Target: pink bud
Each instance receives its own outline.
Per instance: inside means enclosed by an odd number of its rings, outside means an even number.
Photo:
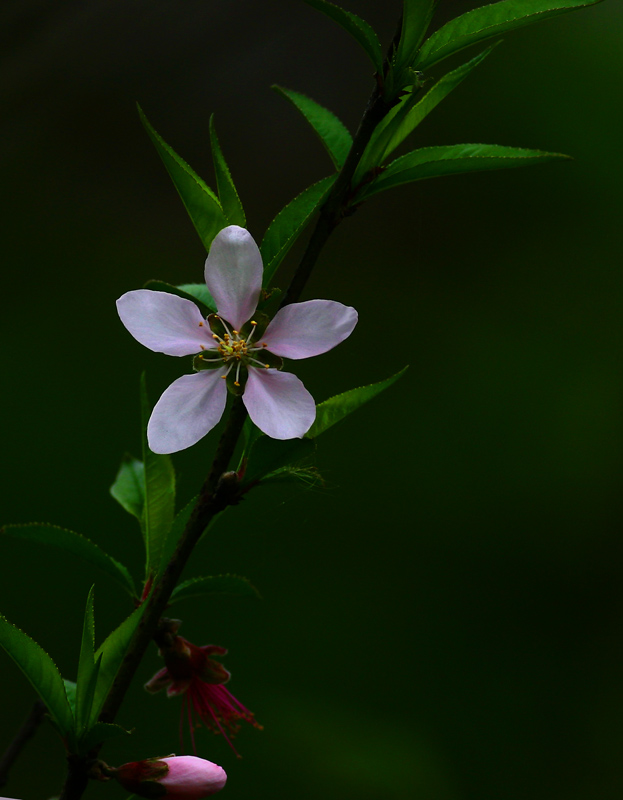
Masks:
[[[170,757],[126,763],[117,769],[115,777],[123,787],[141,797],[154,798],[167,798],[167,800],[201,800],[223,789],[227,779],[225,771],[219,766],[209,761],[193,756]]]

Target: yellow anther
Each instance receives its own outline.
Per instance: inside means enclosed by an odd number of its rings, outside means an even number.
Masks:
[[[236,382],[235,380],[234,385],[238,387],[240,386],[240,383],[237,381]]]
[[[232,330],[232,333],[236,336],[238,336],[239,335],[237,330]]]
[[[269,364],[264,364],[264,367],[267,369],[269,369]]]
[[[205,324],[203,322],[199,322],[199,326],[201,327]]]
[[[213,339],[217,340],[219,337],[215,334],[213,332],[212,337]]]
[[[257,326],[257,322],[253,320],[251,320],[250,324],[255,326],[256,324]]]
[[[205,350],[205,346],[204,345],[200,345],[201,349],[204,350]]]
[[[226,375],[222,375],[221,377],[220,375],[221,379],[226,379],[227,376]]]
[[[267,343],[263,342],[261,343],[262,345],[262,347],[266,347],[268,346]]]

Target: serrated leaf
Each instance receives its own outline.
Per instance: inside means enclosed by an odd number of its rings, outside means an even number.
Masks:
[[[325,0],[302,0],[335,21],[358,42],[371,59],[377,72],[382,74],[383,58],[380,42],[373,28],[366,22],[355,14],[347,11]]]
[[[242,204],[220,146],[214,123],[214,115],[211,115],[209,126],[211,146],[219,200],[229,223],[245,227],[246,219]]]
[[[437,105],[497,46],[495,44],[466,63],[448,73],[435,83],[427,93],[418,100],[419,95],[412,91],[408,92],[398,104],[391,109],[375,130],[365,151],[353,179],[356,184],[371,169],[381,165],[385,160]]]
[[[97,722],[83,736],[80,742],[80,752],[84,755],[95,747],[113,738],[117,738],[121,735],[130,735],[132,731],[128,731],[118,724]]]
[[[158,152],[206,249],[208,251],[213,240],[220,230],[228,225],[228,221],[217,197],[209,187],[155,130],[148,121],[139,105],[138,110],[141,121]]]
[[[151,412],[151,407],[147,395],[145,375],[141,376],[141,410],[143,434],[143,450],[145,502],[143,516],[146,546],[146,576],[159,568],[165,541],[174,519],[175,509],[175,473],[170,456],[153,453],[148,446],[147,437],[147,426]]]
[[[337,176],[333,175],[319,181],[306,189],[283,208],[276,216],[270,224],[260,246],[264,267],[263,285],[268,286],[278,267],[290,248],[304,228],[309,219],[319,207],[335,181]]]
[[[308,439],[298,439],[278,440],[262,435],[257,439],[252,448],[249,455],[245,473],[242,482],[242,486],[247,486],[256,482],[279,469],[308,457],[314,452],[314,447]]]
[[[292,103],[300,112],[309,123],[322,142],[336,168],[340,169],[344,163],[353,143],[352,136],[340,120],[330,111],[303,94],[273,84],[272,88]]]
[[[72,714],[75,719],[75,712],[76,696],[77,686],[76,682],[72,681],[68,679],[63,679],[63,682],[67,698]]]
[[[94,586],[92,586],[88,595],[85,610],[82,637],[77,676],[77,688],[75,702],[75,718],[77,734],[80,736],[87,722],[95,688],[96,674],[94,658],[95,643],[94,636]]]
[[[419,46],[431,21],[436,5],[438,0],[404,0],[401,33],[394,61],[398,72],[409,66],[414,60]]]
[[[193,578],[179,584],[174,590],[171,596],[171,603],[191,598],[212,594],[232,594],[242,596],[260,597],[258,590],[251,584],[249,580],[241,576],[228,574]]]
[[[101,658],[101,663],[89,719],[89,728],[95,723],[101,711],[102,707],[111,688],[119,668],[127,652],[129,644],[140,621],[147,605],[146,600],[110,634],[94,654],[95,661]]]
[[[0,529],[0,533],[25,540],[54,546],[69,552],[94,565],[122,586],[132,597],[136,597],[136,590],[133,579],[126,567],[107,554],[95,543],[78,533],[52,525],[32,523],[23,525],[7,525]]]
[[[114,482],[109,491],[113,498],[129,513],[135,517],[141,522],[144,508],[144,463],[126,453],[124,457]]]
[[[478,144],[461,144],[457,145],[428,147],[413,151],[395,160],[369,184],[355,202],[360,202],[382,191],[406,183],[433,177],[438,177],[463,173],[525,166],[559,160],[568,160],[569,156],[561,154],[498,145]]]
[[[205,284],[184,284],[177,286],[172,285],[166,282],[158,280],[148,280],[144,286],[144,288],[154,291],[160,291],[170,293],[188,300],[195,303],[198,307],[202,314],[206,317],[211,313],[216,311],[216,304]]]
[[[501,1],[472,10],[450,21],[436,31],[423,43],[414,65],[416,69],[423,71],[449,56],[470,45],[541,20],[577,9],[597,4],[602,0],[501,0]]]
[[[74,718],[66,695],[64,681],[54,661],[37,643],[18,628],[10,623],[4,616],[0,615],[0,644],[19,668],[38,694],[62,735],[73,736]]]
[[[356,410],[397,381],[409,369],[405,366],[402,370],[385,380],[372,384],[350,390],[330,398],[322,403],[318,404],[316,408],[316,420],[306,435],[310,440],[315,438]]]

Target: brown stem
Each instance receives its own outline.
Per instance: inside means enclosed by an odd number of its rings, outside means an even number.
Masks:
[[[42,701],[36,700],[33,705],[31,711],[0,759],[0,787],[5,786],[8,780],[10,770],[25,745],[34,735],[42,721],[46,712],[46,706]]]
[[[230,504],[232,497],[231,488],[224,475],[233,456],[247,413],[240,397],[235,397],[226,427],[221,437],[210,472],[201,489],[198,500],[171,560],[149,598],[143,616],[112,686],[100,716],[101,722],[112,722],[115,717],[146,650],[157,631],[160,619],[194,547],[213,518]],[[359,162],[375,128],[392,106],[384,99],[379,80],[369,100],[348,156],[326,200],[321,207],[316,225],[291,282],[284,295],[281,306],[298,301],[326,241],[347,212],[353,189],[352,180]],[[98,748],[79,763],[70,759],[68,777],[60,800],[80,800],[86,787],[86,762],[97,754]]]

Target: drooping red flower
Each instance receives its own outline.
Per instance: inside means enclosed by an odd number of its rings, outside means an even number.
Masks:
[[[215,645],[197,646],[180,636],[174,634],[167,636],[167,645],[161,646],[160,653],[164,659],[166,666],[155,674],[144,686],[147,691],[154,693],[166,687],[168,697],[184,695],[180,719],[180,738],[183,746],[183,719],[188,718],[193,751],[197,753],[194,737],[194,729],[201,723],[214,732],[222,734],[235,751],[231,739],[239,730],[241,720],[261,729],[252,712],[239,702],[224,685],[231,678],[230,674],[220,662],[210,656],[227,654],[227,649]]]

